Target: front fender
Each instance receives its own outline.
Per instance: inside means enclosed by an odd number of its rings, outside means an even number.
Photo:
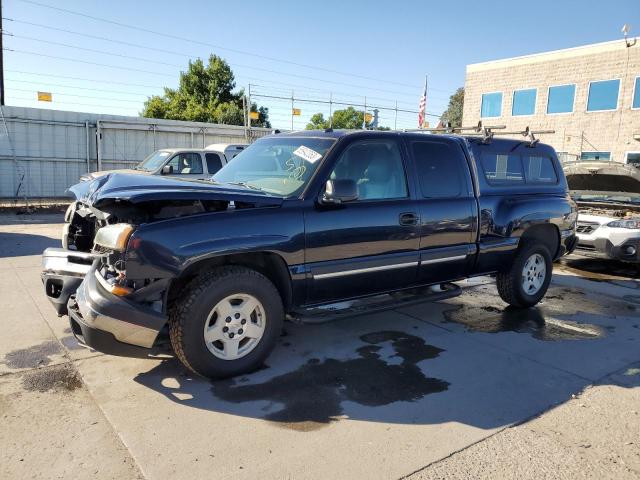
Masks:
[[[217,212],[143,225],[135,231],[129,241],[126,257],[127,278],[166,278],[175,277],[195,263],[218,256],[256,252],[268,252],[277,254],[284,259],[288,266],[304,263],[304,232],[302,211],[297,208],[264,208],[230,212]]]

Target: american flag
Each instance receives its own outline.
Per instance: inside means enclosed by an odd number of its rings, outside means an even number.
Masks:
[[[425,76],[425,83],[423,95],[421,97],[419,102],[418,123],[418,128],[423,128],[425,121],[426,108],[427,96],[427,79]]]

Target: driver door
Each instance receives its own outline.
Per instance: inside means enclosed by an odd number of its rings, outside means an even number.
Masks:
[[[166,165],[171,166],[172,168],[172,173],[167,175],[174,178],[193,179],[200,179],[205,177],[203,169],[203,165],[201,155],[196,152],[182,152],[173,156]]]
[[[419,222],[417,205],[410,195],[407,180],[405,163],[400,146],[396,139],[356,140],[346,148],[336,162],[329,178],[354,180],[358,186],[359,199],[335,207],[318,205],[305,213],[306,249],[306,261],[311,276],[308,291],[308,303],[318,303],[388,291],[408,286],[416,282],[419,251]]]

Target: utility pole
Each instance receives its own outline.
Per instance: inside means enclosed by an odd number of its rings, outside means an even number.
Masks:
[[[3,34],[2,11],[2,0],[0,0],[0,106],[5,106],[5,99],[4,76],[4,63],[3,59],[4,55],[3,44]]]

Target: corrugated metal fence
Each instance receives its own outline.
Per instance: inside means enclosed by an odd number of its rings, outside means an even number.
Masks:
[[[35,199],[64,197],[65,190],[78,181],[80,175],[89,171],[125,168],[135,165],[156,149],[172,147],[202,147],[214,143],[243,143],[271,133],[270,129],[252,128],[249,132],[246,127],[203,123],[120,116],[6,106],[1,108],[4,120],[0,117],[0,199]]]

